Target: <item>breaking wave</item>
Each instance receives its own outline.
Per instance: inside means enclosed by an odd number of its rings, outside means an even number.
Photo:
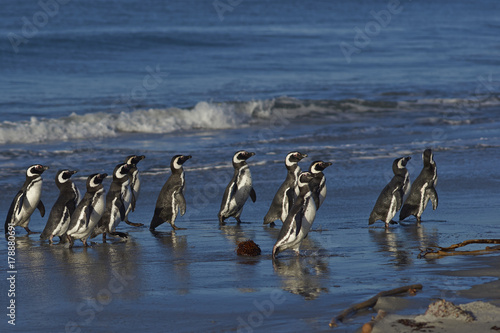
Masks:
[[[453,99],[442,99],[407,101],[369,101],[356,99],[338,100],[301,100],[285,97],[273,99],[243,102],[199,102],[192,108],[140,109],[129,112],[111,113],[99,112],[80,115],[73,113],[66,117],[54,118],[31,117],[30,121],[4,121],[0,123],[0,144],[15,143],[30,143],[50,141],[113,137],[125,133],[168,133],[179,131],[202,129],[228,129],[268,123],[274,120],[287,119],[292,122],[308,120],[313,122],[317,115],[327,115],[331,121],[352,121],[366,112],[407,112],[432,107],[442,112],[456,112],[458,108],[462,109],[495,106],[500,104],[496,97],[483,101],[477,101]]]

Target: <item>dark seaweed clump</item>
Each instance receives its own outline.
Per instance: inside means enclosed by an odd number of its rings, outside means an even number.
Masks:
[[[250,240],[245,240],[247,241],[243,241],[238,244],[237,253],[238,255],[247,256],[257,256],[261,254],[261,250],[260,248],[254,241]]]

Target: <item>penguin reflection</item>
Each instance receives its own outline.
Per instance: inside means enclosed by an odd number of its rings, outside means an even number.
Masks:
[[[388,252],[393,258],[394,256],[395,266],[406,266],[412,263],[411,255],[404,247],[404,242],[398,240],[398,236],[395,231],[386,228],[384,229],[369,229],[369,233],[373,241],[379,246],[380,252]]]
[[[328,293],[328,288],[322,286],[328,281],[328,269],[327,262],[320,257],[315,256],[301,257],[294,256],[287,259],[277,259],[273,260],[273,267],[276,274],[282,277],[282,289],[291,293],[303,296],[307,300],[314,300],[323,292]]]
[[[173,231],[167,232],[151,231],[151,232],[160,245],[169,250],[166,256],[168,258],[167,263],[172,265],[162,265],[162,269],[166,269],[160,275],[167,277],[173,274],[172,278],[169,278],[170,281],[177,281],[177,292],[182,295],[189,294],[191,277],[190,276],[189,261],[185,258],[190,258],[189,249],[186,235],[177,235],[174,229]]]

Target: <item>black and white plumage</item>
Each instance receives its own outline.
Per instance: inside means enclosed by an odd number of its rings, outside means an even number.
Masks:
[[[287,175],[284,181],[279,188],[274,197],[270,207],[264,219],[264,224],[270,224],[277,220],[285,221],[296,197],[298,194],[298,177],[301,171],[301,167],[297,163],[307,156],[307,154],[303,154],[297,151],[288,153],[285,159],[285,165],[287,169]]]
[[[250,196],[254,203],[256,200],[256,194],[252,184],[252,179],[250,170],[246,160],[255,155],[255,153],[242,150],[234,154],[232,162],[234,169],[234,173],[232,178],[225,190],[222,201],[219,213],[218,212],[219,223],[223,225],[226,218],[230,217],[234,217],[238,223],[242,223],[240,217],[243,210],[243,207],[249,196]]]
[[[314,175],[309,172],[304,172],[300,174],[298,182],[299,191],[299,195],[295,201],[281,229],[276,243],[273,248],[272,254],[273,260],[279,252],[282,252],[287,249],[291,249],[295,251],[298,256],[299,252],[300,246],[304,238],[306,238],[316,216],[316,207],[310,187],[310,183],[314,180]]]
[[[175,221],[179,212],[182,217],[185,213],[186,209],[186,202],[184,197],[185,185],[185,179],[183,167],[183,164],[193,156],[176,155],[171,160],[170,167],[172,173],[162,188],[157,199],[153,218],[150,224],[150,230],[153,231],[157,227],[165,222],[169,222],[172,228],[175,230],[182,229],[175,225]]]
[[[101,217],[105,208],[105,190],[101,182],[107,177],[107,173],[101,174],[97,173],[89,176],[86,183],[86,192],[81,201],[80,201],[71,217],[70,223],[66,234],[70,243],[68,247],[72,247],[75,239],[80,239],[83,243],[84,246],[88,246],[87,241]]]
[[[414,215],[419,223],[421,221],[421,217],[430,199],[431,203],[432,201],[433,210],[436,210],[438,206],[438,196],[435,187],[437,183],[437,167],[433,157],[432,149],[426,149],[422,155],[423,163],[423,169],[412,185],[409,194],[402,207],[399,219],[403,220],[409,216]]]
[[[145,159],[145,155],[136,156],[138,155],[131,155],[126,158],[125,162],[130,166],[129,176],[130,180],[130,184],[125,198],[125,202],[129,202],[128,206],[125,213],[125,222],[132,226],[142,226],[142,223],[134,223],[129,221],[128,217],[129,213],[135,210],[137,200],[138,200],[141,182],[137,165],[141,160]]]
[[[404,157],[394,160],[393,163],[392,168],[394,175],[390,182],[386,185],[380,194],[370,215],[369,220],[369,226],[379,220],[381,220],[385,223],[386,229],[390,223],[398,223],[392,220],[401,207],[403,201],[403,197],[408,190],[410,185],[410,180],[408,171],[406,168],[407,163],[412,157]]]
[[[75,210],[80,198],[80,194],[75,184],[71,180],[71,176],[78,172],[71,170],[65,169],[63,170],[59,170],[55,178],[55,182],[60,192],[58,197],[51,210],[45,227],[40,237],[43,241],[48,238],[50,243],[53,244],[53,237],[57,236],[60,238],[60,242],[66,242],[66,232],[70,224],[71,216]]]
[[[124,162],[116,166],[113,172],[113,179],[106,195],[106,203],[104,212],[96,227],[94,229],[90,238],[93,238],[103,233],[103,242],[106,242],[106,237],[107,233],[114,236],[116,235],[123,238],[127,237],[127,234],[115,231],[118,224],[125,219],[126,208],[130,204],[126,200],[126,196],[130,182],[129,175],[130,166]]]
[[[326,197],[327,191],[326,180],[325,176],[323,172],[327,167],[332,165],[332,162],[315,161],[310,164],[309,171],[313,176],[314,178],[309,184],[314,201],[316,205],[316,209],[319,209],[323,203]]]
[[[47,170],[50,167],[37,164],[29,167],[26,172],[26,179],[22,187],[14,198],[8,212],[5,223],[5,232],[6,234],[18,225],[22,227],[30,234],[34,233],[28,228],[31,216],[36,208],[39,210],[42,217],[45,215],[45,208],[43,203],[40,198],[41,197],[42,185],[43,181],[41,176],[43,172]]]

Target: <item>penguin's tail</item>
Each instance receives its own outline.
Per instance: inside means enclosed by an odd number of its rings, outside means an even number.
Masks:
[[[411,215],[412,215],[413,207],[407,204],[404,204],[400,212],[399,219],[399,221],[401,221],[405,219]]]
[[[266,225],[271,223],[275,221],[280,218],[275,218],[273,215],[272,217],[269,211],[264,218],[264,220],[263,224]]]
[[[150,228],[148,228],[152,231],[154,231],[156,227],[157,227],[163,223],[164,221],[163,222],[159,216],[159,212],[158,209],[155,209],[155,212],[150,224]]]

